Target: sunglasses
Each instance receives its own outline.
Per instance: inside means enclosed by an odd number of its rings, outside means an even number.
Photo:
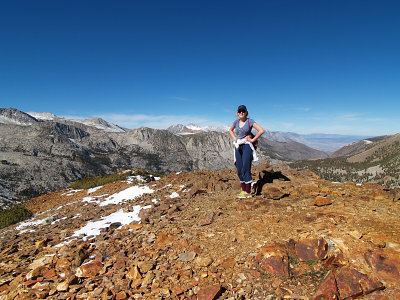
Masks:
[[[246,111],[242,109],[238,110],[238,113],[245,113]]]

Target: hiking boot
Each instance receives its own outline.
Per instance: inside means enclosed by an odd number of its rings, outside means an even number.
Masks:
[[[253,196],[253,195],[248,193],[244,191],[242,191],[238,196],[238,198],[252,198]]]
[[[237,198],[244,198],[244,194],[247,193],[245,191],[241,191],[238,195]]]

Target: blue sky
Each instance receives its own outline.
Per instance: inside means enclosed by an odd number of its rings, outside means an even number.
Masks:
[[[60,116],[87,118],[98,116],[129,129],[143,126],[165,128],[172,124],[192,121],[200,125],[227,125],[233,122],[237,105],[246,104],[251,117],[264,128],[273,131],[290,131],[300,133],[330,133],[368,135],[373,136],[400,132],[399,112],[400,108],[400,1],[323,1],[278,0],[270,1],[174,1],[135,1],[131,0],[107,1],[53,1],[1,1],[0,9],[0,107],[14,107],[23,111],[50,112]]]

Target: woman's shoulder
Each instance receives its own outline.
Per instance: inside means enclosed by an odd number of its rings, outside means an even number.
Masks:
[[[256,123],[253,119],[249,118],[248,120],[251,126],[255,123]]]

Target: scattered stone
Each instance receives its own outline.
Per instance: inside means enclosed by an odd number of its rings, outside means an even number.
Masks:
[[[318,238],[320,239],[307,239],[298,241],[295,246],[296,252],[296,256],[302,260],[304,261],[315,260],[322,260],[326,258],[327,257],[328,249],[328,243],[322,238]]]
[[[196,257],[196,253],[192,251],[190,252],[185,252],[183,253],[179,256],[179,260],[183,262],[188,262],[192,261]]]
[[[3,257],[7,255],[12,254],[18,251],[18,245],[14,244],[5,249],[1,252],[1,256]]]
[[[197,294],[197,299],[200,300],[214,300],[218,298],[221,294],[222,293],[222,289],[221,285],[217,284],[214,285],[208,286],[207,286],[200,289]]]
[[[60,271],[64,272],[65,270],[70,269],[71,265],[70,261],[65,257],[61,257],[63,258],[58,259],[56,264],[55,267],[56,271]]]
[[[109,226],[109,228],[110,230],[119,228],[119,226],[120,228],[122,224],[119,222],[113,222],[115,223],[111,223]]]
[[[361,233],[355,230],[352,231],[351,232],[350,230],[349,235],[355,238],[356,239],[361,239],[364,235]]]
[[[151,284],[153,279],[155,276],[155,275],[152,271],[148,271],[150,272],[147,272],[144,278],[143,278],[141,286],[144,287],[145,287]]]
[[[277,276],[284,276],[289,277],[289,272],[288,257],[286,253],[286,250],[284,245],[273,242],[262,247],[261,250],[260,269],[270,274]]]
[[[74,258],[72,262],[72,266],[74,267],[78,267],[83,263],[85,259],[89,257],[89,255],[85,248],[80,248],[76,253]]]
[[[278,200],[288,195],[287,193],[283,192],[278,188],[274,187],[268,187],[264,193],[264,197],[269,198],[274,200]]]
[[[44,266],[40,266],[32,270],[26,274],[26,280],[30,280],[35,279],[40,276],[41,276],[43,272],[45,269],[45,267]]]
[[[359,283],[357,279],[357,274],[355,274],[356,270],[348,268],[343,268],[336,274],[336,278],[337,286],[340,296],[345,299],[346,298],[354,298],[363,294],[363,292]]]
[[[48,265],[48,264],[52,263],[53,259],[52,257],[46,256],[41,258],[40,258],[33,261],[28,267],[28,269],[32,270],[42,266]]]
[[[236,261],[233,257],[229,257],[225,259],[221,262],[220,266],[221,265],[224,269],[229,269],[234,267],[236,263]]]
[[[172,244],[175,240],[175,236],[172,235],[166,232],[160,232],[157,237],[157,238],[154,243],[154,248],[157,249],[165,249],[170,246],[172,245]]]
[[[314,206],[324,206],[332,204],[332,200],[328,197],[317,196],[314,200]]]
[[[123,229],[135,231],[142,228],[144,226],[141,224],[132,224],[128,225],[125,225],[122,227]]]
[[[141,261],[143,262],[139,262],[138,265],[139,268],[141,273],[144,274],[148,272],[152,269],[153,269],[154,265],[153,263],[149,262]]]
[[[129,298],[125,291],[121,291],[117,293],[116,296],[116,300],[124,300]]]
[[[334,271],[330,270],[327,274],[322,282],[319,286],[318,288],[314,299],[322,300],[325,299],[338,299],[337,288],[334,272]]]
[[[135,266],[129,270],[126,275],[127,277],[128,278],[134,280],[139,279],[143,278],[142,277],[137,266]]]
[[[197,257],[194,262],[195,262],[195,264],[199,267],[207,267],[212,264],[213,260],[209,257]]]
[[[77,268],[76,273],[75,273],[77,277],[93,277],[97,275],[103,269],[103,265],[101,262],[97,261],[92,261]]]
[[[56,288],[56,290],[60,292],[67,291],[69,287],[69,283],[66,281],[62,281],[64,282],[59,283]]]
[[[278,297],[285,298],[291,298],[291,296],[292,292],[288,289],[282,287],[278,287],[277,289],[276,287],[275,293]]]
[[[193,189],[189,192],[188,197],[190,199],[191,199],[197,196],[198,195],[205,194],[208,192],[204,189]]]
[[[35,247],[36,249],[40,249],[46,247],[48,242],[49,242],[49,239],[45,238],[46,239],[43,239],[39,241],[35,242]]]
[[[385,250],[380,250],[374,251],[368,250],[364,255],[367,262],[377,276],[378,277],[385,281],[392,282],[400,285],[400,253],[393,251],[389,250],[383,251]]]
[[[209,210],[206,214],[204,218],[201,220],[199,224],[202,226],[210,225],[213,222],[215,214],[214,212]]]

